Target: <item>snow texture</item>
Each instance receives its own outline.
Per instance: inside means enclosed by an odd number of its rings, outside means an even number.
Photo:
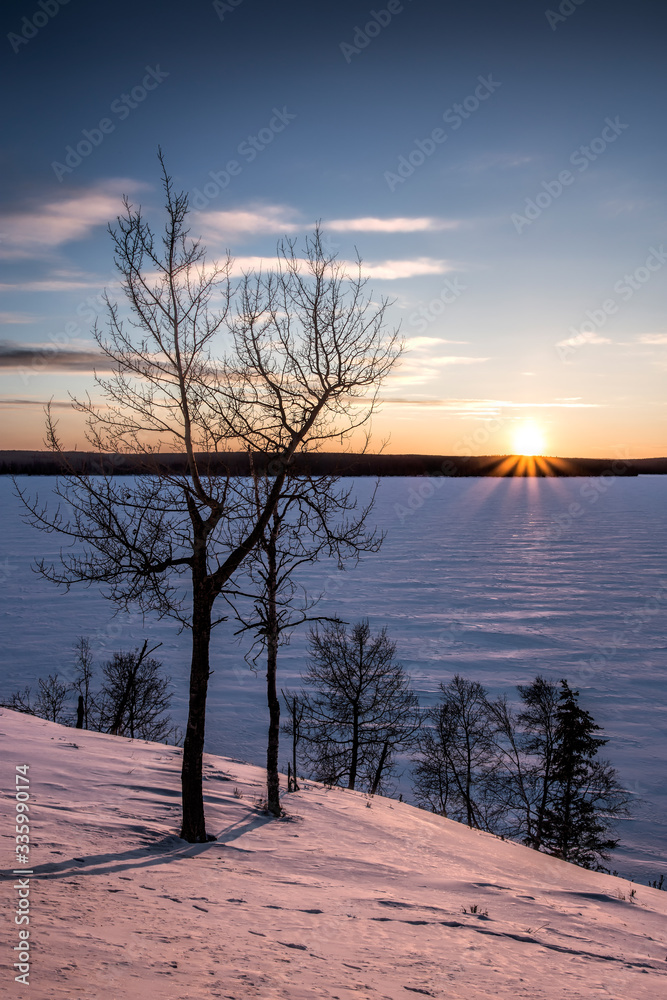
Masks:
[[[218,839],[206,845],[189,845],[178,838],[180,752],[177,748],[70,729],[2,709],[0,723],[3,791],[13,793],[15,765],[29,763],[32,866],[30,940],[34,952],[29,991],[36,1000],[88,998],[191,1000],[208,998],[282,1000],[400,1000],[419,996],[466,1000],[481,998],[653,1000],[667,990],[667,893],[579,868],[393,800],[306,783],[301,792],[283,796],[287,819],[271,821],[258,807],[265,779],[260,768],[209,755],[205,757],[207,827]],[[3,808],[2,841],[4,858],[12,869],[13,831],[8,809]],[[4,968],[3,996],[28,995]],[[14,944],[11,921],[5,921],[4,959]],[[11,881],[3,882],[5,913],[13,909]]]

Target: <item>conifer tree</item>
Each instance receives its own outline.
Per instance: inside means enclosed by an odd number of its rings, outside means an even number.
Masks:
[[[553,750],[551,795],[545,818],[543,845],[548,853],[587,868],[605,870],[601,862],[608,860],[610,851],[620,842],[609,835],[612,821],[626,812],[623,791],[618,781],[616,770],[606,761],[597,759],[598,752],[608,741],[600,736],[601,729],[578,703],[579,692],[570,688],[566,680],[562,680],[556,715],[555,745]]]

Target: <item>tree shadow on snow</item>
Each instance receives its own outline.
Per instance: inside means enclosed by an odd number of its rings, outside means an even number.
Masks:
[[[116,874],[124,871],[152,867],[194,857],[219,847],[224,848],[246,834],[271,822],[274,817],[262,815],[251,814],[221,830],[215,840],[199,844],[191,844],[174,835],[166,836],[150,845],[137,847],[118,853],[107,852],[86,857],[74,857],[66,861],[50,862],[32,867],[33,878],[52,879],[80,876]],[[235,848],[246,853],[254,853],[251,849]]]

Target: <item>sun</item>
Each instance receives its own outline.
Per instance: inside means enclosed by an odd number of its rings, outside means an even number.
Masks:
[[[518,428],[514,435],[514,453],[519,455],[530,456],[539,455],[543,453],[544,447],[544,438],[542,433],[539,428],[532,424],[525,424]]]

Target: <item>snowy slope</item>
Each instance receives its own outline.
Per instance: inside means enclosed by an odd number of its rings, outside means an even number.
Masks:
[[[214,844],[190,846],[176,836],[179,818],[179,749],[80,731],[2,710],[0,724],[3,793],[13,792],[15,764],[29,763],[32,825],[31,944],[34,948],[29,993],[35,999],[138,1000],[153,995],[172,1000],[217,997],[304,1000],[308,998],[483,998],[655,998],[667,993],[667,893],[586,871],[392,800],[355,793],[313,785],[285,798],[289,821],[268,820],[256,806],[264,788],[260,768],[206,755],[207,828],[219,838]],[[3,869],[14,868],[13,801],[3,795],[2,843]],[[4,921],[2,963],[10,964],[16,928]],[[3,996],[18,996],[27,992],[4,968]],[[3,884],[4,913],[15,910],[11,876]]]

